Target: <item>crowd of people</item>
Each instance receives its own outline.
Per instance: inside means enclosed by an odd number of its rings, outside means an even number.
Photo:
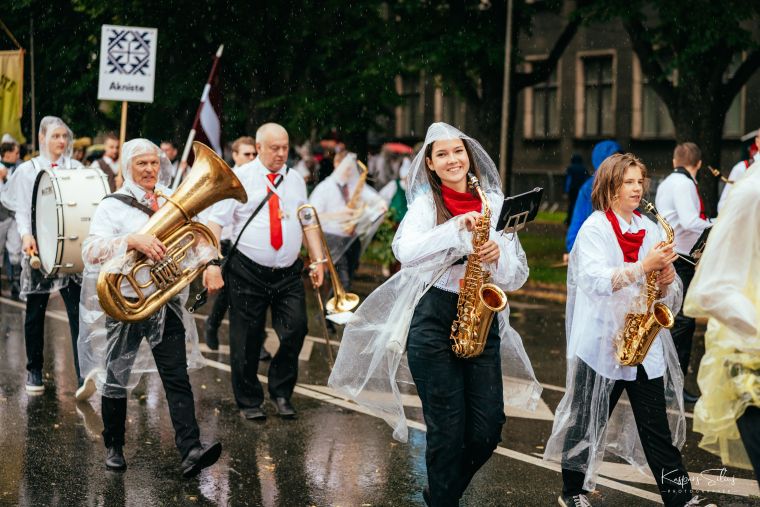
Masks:
[[[370,294],[346,324],[328,385],[389,422],[398,440],[408,439],[401,385],[415,385],[427,428],[427,484],[422,493],[427,506],[455,506],[501,440],[505,405],[533,409],[542,391],[518,332],[509,323],[509,308],[494,311],[478,290],[486,286],[506,292],[520,288],[529,276],[529,261],[516,234],[496,234],[503,198],[500,176],[491,157],[476,140],[446,123],[433,123],[414,157],[393,155],[389,147],[364,165],[347,146],[335,142],[320,154],[299,146],[300,160],[293,160],[289,133],[279,124],[267,123],[231,144],[233,167],[224,173],[237,193],[214,204],[196,218],[214,235],[194,241],[181,258],[180,269],[202,270],[204,288],[218,294],[204,334],[208,349],[218,349],[221,317],[228,311],[232,392],[241,416],[252,421],[267,419],[266,394],[282,419],[297,416],[292,400],[307,323],[305,273],[318,290],[326,278],[324,246],[330,250],[340,283],[349,288],[363,249],[389,211],[398,225],[392,247],[401,269]],[[656,190],[655,222],[639,211],[648,185],[646,164],[614,142],[602,142],[593,151],[594,176],[585,181],[577,176],[579,159],[567,178],[576,200],[568,234],[566,392],[557,409],[543,459],[561,464],[562,474],[561,506],[588,506],[604,454],[610,452],[653,473],[665,506],[696,506],[682,454],[686,425],[684,403],[695,402],[695,430],[704,433],[703,445],[729,463],[760,468],[760,439],[757,427],[758,329],[755,261],[758,236],[755,215],[758,164],[746,163],[734,173],[712,236],[700,258],[694,251],[714,222],[706,217],[695,178],[702,167],[700,149],[693,143],[678,143],[673,154],[673,171]],[[26,302],[27,391],[43,392],[44,315],[50,294],[59,290],[67,308],[80,403],[100,393],[107,469],[125,470],[127,395],[145,372],[158,371],[164,387],[184,477],[193,477],[216,462],[223,451],[220,442],[202,443],[188,370],[203,365],[195,322],[187,310],[188,286],[165,300],[154,311],[138,319],[116,316],[100,285],[105,276],[125,312],[162,291],[160,284],[144,285],[124,279],[138,254],[161,273],[173,254],[165,239],[145,231],[155,214],[172,207],[184,209],[172,199],[178,185],[204,166],[183,166],[174,143],[132,139],[120,147],[117,137],[106,135],[103,154],[89,165],[105,176],[111,189],[95,210],[82,248],[83,272],[44,276],[32,263],[39,250],[31,216],[36,175],[83,169],[74,155],[74,135],[62,119],[48,115],[39,125],[40,154],[16,166],[18,147],[10,140],[2,142],[2,231],[12,273],[20,268],[16,291]],[[712,318],[699,377],[702,399],[683,390],[697,315]],[[268,367],[267,394],[258,377],[268,311],[280,344]],[[324,240],[315,245],[304,232],[298,211],[309,203],[319,214]],[[465,357],[451,349],[452,325],[480,347],[477,353]],[[666,310],[674,323],[653,320],[654,304]],[[642,355],[638,362],[620,360],[632,347]],[[302,245],[311,253],[308,267],[301,259]],[[650,338],[642,352],[641,336]]]

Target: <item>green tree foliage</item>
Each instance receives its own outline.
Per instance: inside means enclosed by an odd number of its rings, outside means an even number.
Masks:
[[[132,0],[127,2],[103,2],[99,0],[74,0],[67,2],[16,1],[1,15],[28,52],[30,45],[30,17],[34,24],[37,117],[55,113],[70,122],[77,135],[88,135],[104,129],[118,129],[119,104],[97,102],[98,59],[101,24],[111,24],[158,27],[157,70],[154,103],[146,104],[130,103],[128,137],[172,138],[182,142],[190,127],[217,47],[224,44],[220,78],[223,100],[223,131],[227,140],[252,131],[264,121],[280,121],[296,140],[319,135],[335,127],[349,139],[366,139],[366,133],[390,115],[397,99],[392,79],[400,65],[388,45],[388,24],[380,0],[367,0],[353,6],[337,0],[286,2],[255,2],[239,0],[210,0],[201,2]],[[27,92],[24,123],[27,132],[31,127]],[[27,91],[30,64],[27,58]]]
[[[676,141],[695,141],[703,150],[703,165],[719,166],[723,126],[726,114],[734,98],[760,65],[760,2],[749,2],[741,0],[695,0],[686,2],[679,0],[596,0],[582,13],[590,23],[620,19],[640,60],[643,71],[668,108],[676,130]],[[717,201],[717,180],[707,171],[700,171],[700,186],[709,211],[714,212]],[[730,69],[731,63],[739,59],[743,59],[737,69]]]

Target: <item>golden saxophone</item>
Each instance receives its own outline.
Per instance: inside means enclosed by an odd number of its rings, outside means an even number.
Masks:
[[[656,337],[662,328],[671,329],[675,321],[672,311],[663,303],[656,300],[661,298],[661,292],[657,284],[658,271],[653,271],[647,277],[645,291],[646,302],[645,313],[628,313],[625,318],[625,324],[617,340],[617,359],[620,364],[626,366],[635,366],[642,363]],[[642,206],[645,211],[653,215],[664,229],[668,240],[659,244],[672,244],[674,239],[673,229],[659,213],[651,202],[641,199]]]
[[[128,274],[114,273],[101,270],[97,283],[98,298],[103,310],[114,319],[125,322],[135,322],[145,319],[157,311],[202,272],[205,266],[183,269],[180,265],[188,250],[202,240],[218,248],[215,236],[206,226],[192,220],[193,216],[218,201],[232,197],[245,204],[247,195],[240,182],[224,161],[211,149],[196,140],[193,144],[195,159],[192,171],[171,197],[163,196],[167,201],[148,221],[138,233],[155,235],[167,248],[165,258],[155,263],[147,260],[144,254],[134,251],[127,253],[126,264],[133,266]],[[136,298],[125,297],[121,292],[121,284],[125,279],[136,294]],[[138,279],[138,272],[148,270],[148,280],[142,284]],[[151,295],[145,295],[146,290],[152,287],[156,289]]]
[[[474,253],[468,256],[463,283],[459,293],[457,308],[457,317],[453,322],[450,338],[452,349],[459,358],[469,358],[478,356],[483,352],[495,313],[503,310],[507,303],[507,297],[503,290],[494,284],[489,283],[490,273],[484,270],[478,252],[479,248],[489,240],[491,211],[487,199],[483,192],[477,179],[473,174],[468,173],[470,187],[475,189],[482,202],[482,214],[473,230],[473,243]]]
[[[349,210],[355,210],[358,208],[362,191],[365,185],[368,174],[368,169],[365,164],[357,159],[356,161],[360,171],[360,176],[356,186],[346,206]],[[356,224],[353,220],[347,224],[344,230],[347,234],[351,235],[355,232]]]

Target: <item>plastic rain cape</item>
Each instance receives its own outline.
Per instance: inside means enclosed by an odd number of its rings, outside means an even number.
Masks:
[[[684,308],[686,314],[695,317],[709,317],[705,340],[705,353],[700,363],[698,382],[702,394],[694,409],[694,431],[703,434],[700,447],[721,457],[724,464],[751,469],[751,465],[737,428],[736,421],[749,405],[760,406],[760,329],[757,324],[760,313],[760,230],[758,223],[760,208],[760,163],[755,163],[729,193],[726,201],[712,230],[686,297]]]
[[[393,429],[393,438],[405,442],[408,438],[408,428],[401,395],[414,393],[414,385],[406,357],[406,339],[415,307],[427,289],[456,260],[472,252],[472,237],[457,216],[437,226],[434,203],[427,180],[424,158],[425,147],[436,140],[461,138],[467,142],[474,160],[481,172],[481,186],[487,194],[492,207],[494,224],[503,200],[497,171],[492,161],[480,144],[449,125],[437,122],[429,127],[425,144],[412,163],[407,194],[409,209],[396,234],[393,244],[394,255],[402,261],[401,270],[368,296],[345,328],[336,362],[327,384],[384,419]],[[501,342],[501,354],[505,404],[533,410],[540,397],[541,388],[536,379],[519,335],[509,324],[509,308],[498,314]],[[519,288],[527,280],[528,270],[525,254],[515,236],[498,235],[492,231],[491,238],[498,241],[501,251],[499,275],[491,268],[492,281],[507,291]],[[414,258],[415,262],[404,262],[405,258]]]
[[[189,285],[148,319],[137,323],[124,323],[108,318],[98,302],[97,281],[101,270],[111,273],[128,273],[135,263],[127,261],[127,236],[140,230],[148,220],[147,214],[115,199],[105,199],[98,207],[92,221],[91,233],[83,244],[83,256],[85,264],[80,304],[80,333],[78,341],[79,361],[82,373],[93,375],[99,392],[110,397],[125,397],[127,389],[134,388],[143,373],[157,371],[151,349],[161,342],[167,310],[180,317],[185,330],[188,368],[199,368],[205,364],[199,350],[197,332],[193,316],[184,308],[189,292]],[[135,156],[151,153],[158,154],[162,166],[170,161],[151,141],[136,139],[125,143],[123,150],[124,167],[130,168],[131,161]],[[181,266],[187,268],[203,264],[217,255],[213,247],[201,245],[190,249]],[[116,192],[140,197],[143,191],[132,179],[131,170],[126,170],[124,187]],[[131,350],[127,345],[126,337],[133,326],[138,326],[143,339],[137,351]],[[121,287],[125,296],[134,295],[124,282]],[[106,357],[117,358],[109,363],[110,375],[106,374]],[[114,234],[96,234],[104,228],[114,230]],[[172,191],[158,184],[157,188],[170,196]],[[148,275],[145,269],[140,274]]]
[[[582,226],[570,255],[567,278],[566,328],[567,342],[567,363],[566,392],[556,411],[552,433],[546,446],[544,460],[560,462],[564,468],[585,472],[584,489],[591,491],[595,488],[597,474],[607,451],[627,461],[645,475],[648,468],[631,407],[625,391],[609,417],[609,398],[616,381],[587,367],[589,373],[582,379],[575,379],[582,356],[609,366],[608,375],[616,367],[615,344],[629,312],[643,313],[645,309],[645,276],[640,262],[625,263],[615,235],[603,212],[595,211]],[[668,421],[674,445],[680,449],[685,441],[685,424],[682,395],[683,379],[672,337],[667,329],[662,329],[653,343],[648,355],[662,353],[665,365],[664,382]],[[639,259],[663,239],[657,224],[642,216],[646,232]],[[678,276],[661,299],[676,315],[682,303],[682,286]],[[579,423],[581,431],[566,441],[571,428]],[[614,245],[614,262],[610,261],[610,245]]]
[[[315,187],[309,197],[309,201],[317,211],[329,250],[334,264],[338,261],[355,241],[360,241],[362,253],[367,248],[384,218],[387,205],[377,192],[367,184],[363,185],[355,212],[351,212],[345,205],[338,185],[347,185],[350,199],[359,181],[360,173],[356,159],[356,154],[349,152],[332,173]]]
[[[42,170],[50,167],[50,162],[53,157],[48,150],[48,134],[61,127],[67,131],[67,141],[62,155],[65,161],[64,166],[61,170],[68,170],[82,168],[82,164],[71,158],[73,150],[73,133],[63,120],[54,116],[46,116],[40,121],[39,134],[40,156],[19,166],[8,183],[8,188],[6,192],[11,198],[8,203],[10,209],[17,209],[17,206],[31,206],[33,197],[27,202],[23,202],[26,195],[32,196],[34,182],[37,174]],[[20,292],[22,299],[28,294],[53,293],[64,287],[71,281],[81,284],[81,274],[71,274],[47,277],[39,270],[31,268],[29,255],[23,252],[21,261],[22,269],[20,280]],[[34,176],[31,180],[22,176],[25,171],[34,171]]]

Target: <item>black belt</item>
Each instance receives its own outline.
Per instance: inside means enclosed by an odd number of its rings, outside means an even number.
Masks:
[[[296,275],[300,276],[301,272],[303,268],[303,264],[299,257],[291,266],[281,268],[265,266],[255,262],[241,252],[237,252],[240,254],[232,257],[233,262],[234,261],[240,262],[244,268],[248,269],[269,278],[284,278],[288,276]]]

